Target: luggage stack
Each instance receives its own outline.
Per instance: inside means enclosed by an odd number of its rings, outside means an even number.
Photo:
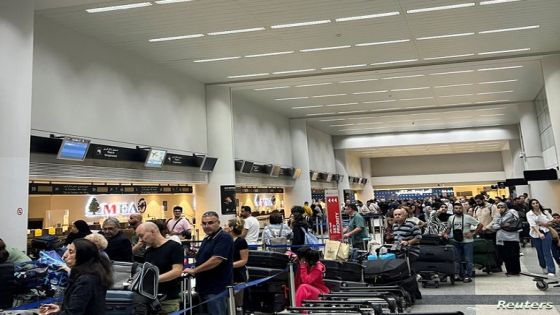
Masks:
[[[475,238],[473,246],[473,265],[480,268],[485,270],[489,274],[493,268],[495,268],[497,264],[496,257],[496,250],[494,242],[492,240],[481,238]]]
[[[271,313],[283,311],[288,304],[289,289],[288,282],[288,273],[284,271],[288,265],[289,259],[285,254],[267,251],[254,251],[250,250],[249,259],[247,263],[247,268],[249,275],[249,281],[260,279],[277,274],[279,275],[263,283],[248,288],[244,293],[249,296],[250,303],[245,303],[244,307],[246,311]]]
[[[417,260],[413,265],[413,270],[422,276],[422,286],[425,287],[432,285],[439,288],[440,279],[449,278],[451,284],[454,284],[455,280],[454,276],[457,271],[456,251],[454,245],[420,245],[420,254]]]
[[[353,282],[361,282],[362,280],[363,266],[360,264],[352,262],[343,262],[328,260],[320,260],[325,265],[326,269],[325,275],[325,279],[346,281]]]
[[[409,293],[413,303],[417,299],[421,299],[422,297],[418,287],[418,283],[415,274],[412,273],[407,259],[394,259],[392,260],[382,260],[366,261],[364,267],[364,282],[374,286],[397,286],[401,287]]]

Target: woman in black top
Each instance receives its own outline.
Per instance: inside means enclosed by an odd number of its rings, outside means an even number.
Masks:
[[[40,306],[39,315],[57,314],[62,315],[96,315],[105,313],[105,297],[107,289],[111,287],[113,282],[111,265],[109,260],[104,257],[100,256],[99,251],[93,242],[85,239],[75,239],[68,247],[62,258],[71,269],[69,283],[64,293],[64,298],[61,306],[54,304],[47,304]]]
[[[84,237],[92,233],[89,227],[85,221],[81,220],[78,220],[73,223],[69,233],[65,241],[64,245],[67,245],[72,243],[75,239],[79,239]]]
[[[303,215],[304,209],[300,206],[294,206],[291,210],[292,214],[291,227],[292,225],[293,238],[291,244],[294,245],[305,245],[305,232],[309,227]]]
[[[227,230],[234,240],[233,263],[233,281],[235,284],[247,282],[248,280],[248,275],[246,267],[249,255],[248,244],[245,239],[240,236],[244,228],[244,220],[240,218],[228,220],[228,225]],[[243,290],[241,290],[235,295],[236,305],[242,308],[243,304]]]

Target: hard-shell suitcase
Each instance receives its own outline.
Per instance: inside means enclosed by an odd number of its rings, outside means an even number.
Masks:
[[[491,240],[486,239],[482,238],[475,238],[473,244],[473,252],[474,254],[478,254],[495,253],[495,245],[493,241]]]
[[[415,261],[412,266],[413,270],[417,273],[428,272],[432,272],[439,273],[447,275],[455,275],[457,272],[457,263],[454,261],[432,262],[433,261]]]
[[[364,262],[364,281],[368,283],[377,284],[384,284],[405,279],[409,276],[409,270],[407,262],[405,259],[395,259],[393,260],[382,260],[368,261]]]
[[[421,239],[420,241],[420,245],[444,245],[448,243],[449,242],[441,237],[441,236],[433,234],[424,234]]]
[[[262,251],[250,250],[248,259],[247,266],[259,267],[279,269],[286,269],[289,259],[287,255],[279,253],[267,251]]]
[[[268,281],[261,283],[251,287],[251,292],[283,293],[288,284],[288,272],[284,272],[273,278]],[[256,267],[247,267],[250,281],[267,277],[275,275],[283,271],[280,269],[276,269]]]
[[[326,269],[325,274],[325,279],[340,280],[344,280],[340,272],[341,266],[342,265],[340,262],[331,260],[321,260],[321,262],[325,265]]]
[[[340,277],[345,281],[353,281],[358,282],[362,281],[362,275],[363,267],[361,264],[350,262],[343,262],[340,266]]]
[[[0,281],[2,288],[0,291],[0,309],[10,309],[13,305],[14,297],[16,288],[14,272],[15,272],[14,264],[10,263],[2,263],[0,266]]]
[[[108,290],[106,294],[105,305],[105,315],[117,315],[134,314],[134,294],[132,291],[122,290]]]
[[[454,245],[420,245],[420,252],[419,256],[417,260],[419,261],[432,262],[441,262],[456,261],[456,251]]]

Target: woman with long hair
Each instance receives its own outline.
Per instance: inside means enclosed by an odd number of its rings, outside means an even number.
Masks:
[[[65,289],[63,301],[61,306],[54,304],[46,304],[41,306],[39,310],[40,315],[56,314],[63,315],[96,315],[105,313],[105,297],[107,289],[111,287],[113,283],[112,274],[112,268],[109,260],[101,256],[98,249],[95,244],[88,240],[84,239],[76,239],[68,246],[63,258],[68,266],[71,268],[68,287]]]
[[[304,211],[303,207],[299,206],[294,206],[291,210],[292,215],[291,222],[291,226],[293,234],[293,238],[291,244],[296,246],[305,244],[305,231],[307,231],[309,227],[303,215]]]
[[[320,294],[330,293],[330,291],[324,282],[323,278],[326,268],[319,260],[320,256],[319,252],[308,247],[305,246],[298,249],[297,252],[299,266],[295,281],[296,287],[296,306],[301,307],[303,300],[317,300]]]
[[[234,241],[233,262],[233,282],[236,284],[243,283],[248,281],[248,274],[246,266],[249,255],[248,242],[242,237],[240,237],[243,231],[245,222],[242,218],[236,218],[228,220],[228,224],[225,230],[231,235]],[[235,300],[236,306],[241,307],[243,306],[243,290],[240,290],[235,296]]]
[[[527,221],[530,226],[530,236],[532,237],[533,243],[537,251],[537,253],[539,264],[542,269],[544,274],[546,274],[550,277],[555,277],[555,264],[552,255],[552,236],[550,232],[550,228],[553,222],[553,218],[549,213],[545,211],[539,201],[535,199],[529,199],[529,205],[531,209],[526,215]]]
[[[520,266],[520,262],[519,229],[515,226],[515,222],[520,220],[518,212],[513,209],[508,209],[506,202],[499,202],[497,205],[498,213],[497,217],[495,217],[492,224],[492,228],[496,233],[496,247],[498,255],[505,264],[506,270],[506,276],[515,276],[519,275],[521,271]]]
[[[71,244],[75,239],[83,238],[87,235],[88,235],[92,233],[88,225],[85,221],[81,220],[76,220],[72,225],[70,229],[70,232],[67,237],[64,244],[65,245]]]

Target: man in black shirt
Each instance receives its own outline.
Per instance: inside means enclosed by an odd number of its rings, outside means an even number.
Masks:
[[[159,314],[168,314],[179,310],[180,299],[179,295],[180,291],[180,279],[183,267],[184,254],[182,246],[178,243],[172,240],[168,240],[160,234],[157,225],[151,222],[147,222],[140,225],[136,231],[140,241],[148,247],[145,254],[145,261],[157,266],[159,270],[159,280],[158,293],[165,294],[167,298],[161,304],[161,310]],[[135,314],[143,314],[143,305],[136,305]]]
[[[196,276],[196,289],[200,296],[202,301],[206,301],[212,299],[217,295],[223,292],[229,286],[233,283],[233,238],[221,228],[218,214],[213,211],[209,211],[203,214],[201,221],[202,228],[207,235],[204,239],[197,254],[195,268],[188,268],[183,271]],[[207,313],[213,315],[223,315],[227,314],[227,306],[225,296],[206,304]]]
[[[105,250],[111,261],[124,261],[128,262],[132,261],[132,245],[129,239],[125,237],[120,229],[120,223],[117,218],[109,217],[103,222],[102,229],[104,237],[107,239],[108,243],[107,247]]]

